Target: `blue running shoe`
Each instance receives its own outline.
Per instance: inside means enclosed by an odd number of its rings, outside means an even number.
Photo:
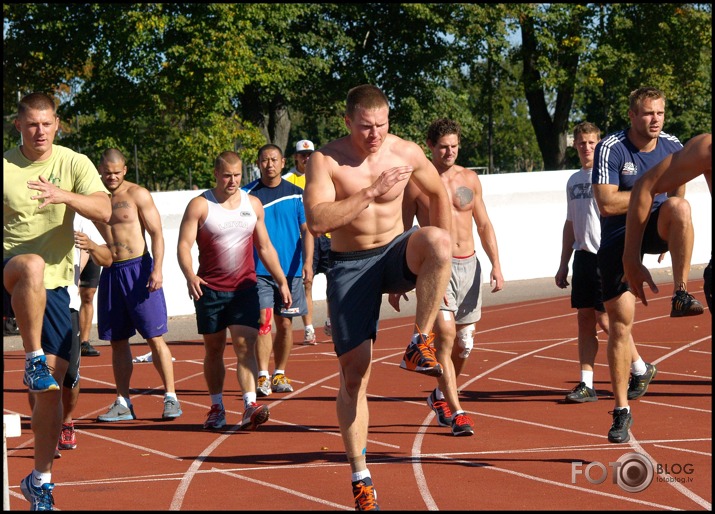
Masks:
[[[22,492],[25,497],[31,504],[30,510],[35,511],[53,511],[54,499],[52,493],[54,487],[54,483],[46,483],[39,487],[35,487],[32,483],[32,473],[31,473],[21,481],[20,487]]]
[[[28,387],[30,392],[35,393],[40,393],[55,390],[59,390],[59,386],[51,374],[47,364],[45,355],[40,355],[26,362],[23,383]]]

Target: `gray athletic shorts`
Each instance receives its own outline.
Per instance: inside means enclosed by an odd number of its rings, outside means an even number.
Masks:
[[[451,276],[446,293],[446,304],[443,298],[440,310],[454,313],[456,324],[470,324],[475,323],[481,319],[481,310],[482,304],[481,289],[482,277],[481,266],[475,252],[472,256],[463,258],[452,258],[452,269]]]
[[[413,228],[397,237],[387,245],[371,250],[352,252],[330,252],[330,268],[327,273],[327,294],[332,330],[332,337],[336,354],[340,356],[355,348],[368,339],[375,340],[383,293],[404,293],[414,289],[417,277],[409,270],[406,260],[406,249],[409,237],[418,227]]]
[[[286,277],[289,284],[292,299],[292,303],[290,307],[286,309],[283,305],[280,290],[272,276],[265,276],[257,275],[257,281],[260,310],[272,308],[275,315],[279,315],[283,317],[293,317],[307,315],[308,311],[302,277]]]

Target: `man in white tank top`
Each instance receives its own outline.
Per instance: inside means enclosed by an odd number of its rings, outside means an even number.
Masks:
[[[203,425],[204,429],[221,429],[226,423],[223,396],[225,370],[223,355],[227,340],[226,328],[229,330],[237,359],[237,378],[243,394],[244,412],[238,428],[254,430],[269,419],[269,408],[256,402],[257,363],[255,353],[260,314],[253,251],[254,244],[260,258],[279,286],[285,304],[290,305],[291,299],[289,286],[265,226],[263,206],[258,198],[252,197],[240,189],[242,173],[242,161],[236,152],[226,151],[217,156],[214,165],[215,187],[189,201],[181,223],[178,241],[178,263],[187,281],[188,293],[195,302],[198,332],[203,335],[205,352],[204,373],[211,399],[211,406]],[[199,270],[194,273],[191,249],[195,242],[199,247]]]

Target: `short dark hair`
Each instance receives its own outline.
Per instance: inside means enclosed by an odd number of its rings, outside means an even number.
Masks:
[[[123,153],[119,150],[115,148],[109,148],[104,151],[101,156],[100,164],[109,163],[109,162],[126,164],[126,159]]]
[[[634,112],[639,112],[641,105],[645,99],[662,99],[665,103],[665,96],[662,91],[654,87],[642,87],[632,91],[629,95],[629,109]]]
[[[431,123],[427,131],[427,141],[434,144],[443,136],[451,134],[456,134],[458,138],[458,142],[461,138],[461,127],[458,122],[447,118],[440,118]]]
[[[267,150],[272,149],[274,149],[278,151],[282,159],[284,156],[282,149],[278,146],[274,144],[270,143],[266,144],[259,148],[258,153],[258,159],[260,159],[262,153]]]
[[[377,109],[384,107],[389,107],[389,103],[386,95],[376,86],[368,84],[363,84],[350,89],[347,96],[346,105],[346,115],[351,118],[357,109],[361,108],[366,110]]]
[[[214,170],[216,170],[223,166],[224,164],[229,166],[237,164],[241,164],[241,160],[239,155],[233,151],[224,151],[215,158],[214,165]]]
[[[54,98],[43,92],[33,92],[22,98],[18,104],[18,117],[24,116],[29,110],[51,110],[56,116],[56,104]]]

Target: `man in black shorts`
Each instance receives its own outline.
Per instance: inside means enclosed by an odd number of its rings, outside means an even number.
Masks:
[[[596,147],[592,179],[593,189],[601,217],[601,242],[597,257],[602,281],[604,302],[609,319],[608,358],[615,403],[612,426],[608,433],[608,440],[613,443],[624,443],[630,440],[629,429],[633,422],[628,401],[642,396],[657,373],[656,367],[650,363],[632,377],[630,372],[632,328],[635,314],[635,296],[624,279],[623,259],[628,204],[630,193],[637,179],[669,155],[681,149],[683,145],[673,136],[662,132],[665,116],[665,95],[656,88],[642,87],[630,93],[628,113],[631,123],[629,128],[604,137]],[[678,317],[702,314],[703,306],[687,292],[687,281],[693,242],[693,229],[689,203],[684,199],[685,185],[666,195],[656,196],[639,253],[662,254],[672,249],[673,290],[671,317]]]
[[[94,299],[97,289],[102,268],[90,259],[83,269],[80,277],[79,292],[81,303],[79,313],[79,332],[81,356],[99,356],[100,352],[90,343],[90,335],[94,311]]]

